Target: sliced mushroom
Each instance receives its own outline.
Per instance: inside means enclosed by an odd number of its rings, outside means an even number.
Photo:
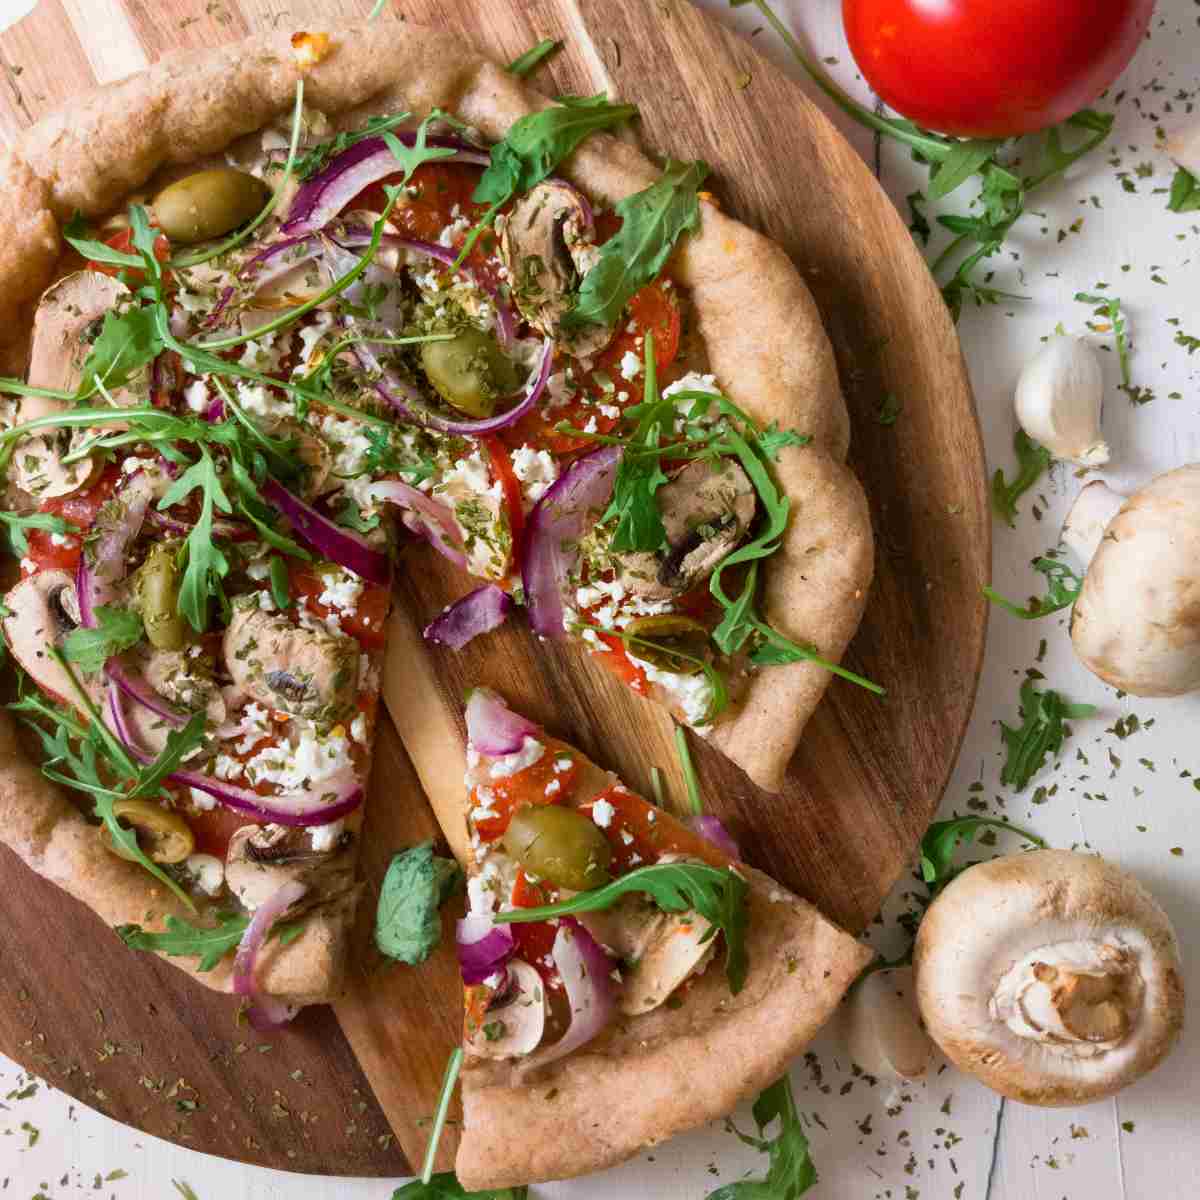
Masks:
[[[503,223],[500,241],[500,256],[510,275],[513,298],[522,316],[544,335],[568,344],[573,354],[584,358],[603,349],[612,338],[612,327],[588,324],[568,333],[562,329],[563,318],[572,306],[580,281],[597,259],[592,213],[585,197],[565,182],[551,179],[538,185],[519,200]]]
[[[321,630],[298,627],[285,615],[269,613],[247,604],[237,606],[223,641],[224,659],[235,684],[247,695],[269,707],[311,719],[322,725],[331,724],[352,709],[355,699],[358,670],[358,646],[352,639]]]
[[[657,497],[667,540],[666,548],[658,553],[638,552],[621,555],[618,577],[628,590],[650,599],[664,599],[684,593],[709,576],[746,536],[757,511],[757,498],[753,484],[741,466],[733,460],[723,458],[716,461],[698,461],[686,467],[658,490]]]
[[[1155,1067],[1174,1045],[1183,1022],[1184,995],[1179,948],[1167,914],[1135,878],[1098,857],[1075,852],[1044,850],[1001,858],[969,868],[946,887],[926,913],[919,930],[914,957],[918,1003],[929,1033],[955,1064],[1002,1094],[1029,1104],[1052,1106],[1085,1103],[1109,1096]]]
[[[912,968],[905,966],[875,971],[861,979],[853,988],[845,1006],[845,1029],[847,1046],[854,1063],[874,1077],[894,1082],[922,1077],[928,1069],[933,1053],[932,1043],[921,1024],[916,1004]]]
[[[544,984],[536,969],[520,959],[512,959],[507,964],[507,986],[489,1007],[483,1022],[467,1041],[471,1053],[484,1058],[502,1059],[528,1055],[538,1047],[544,1034],[548,1012],[548,1004]]]
[[[213,678],[213,666],[211,658],[192,647],[185,651],[155,650],[146,653],[141,662],[146,679],[158,693],[191,712],[204,712],[209,723],[215,726],[220,725],[226,720],[227,708],[221,689]]]
[[[66,635],[78,626],[78,604],[72,577],[63,570],[46,570],[22,581],[9,591],[3,600],[9,613],[3,620],[4,635],[12,655],[43,690],[65,702],[76,702],[75,691],[65,671],[47,652],[50,647],[59,647]]]
[[[226,858],[225,881],[246,908],[255,910],[285,883],[295,881],[304,883],[309,889],[305,899],[306,907],[344,893],[354,886],[354,857],[351,851],[354,835],[345,831],[329,850],[314,850],[309,830],[269,824],[243,826],[234,833],[230,841]]]

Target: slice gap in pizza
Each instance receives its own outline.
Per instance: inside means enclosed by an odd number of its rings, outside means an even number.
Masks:
[[[458,928],[458,951],[464,979],[463,1132],[455,1170],[468,1191],[563,1178],[607,1168],[677,1133],[727,1114],[742,1100],[776,1079],[828,1018],[872,953],[809,905],[666,811],[643,799],[574,748],[513,712],[496,693],[477,688],[469,698],[465,820],[469,830],[468,913]]]

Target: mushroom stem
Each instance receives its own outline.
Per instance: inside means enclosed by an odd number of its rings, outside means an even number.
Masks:
[[[847,1002],[845,1030],[847,1048],[855,1064],[872,1076],[891,1081],[921,1078],[928,1069],[933,1053],[933,1046],[921,1023],[916,1005],[912,968],[906,966],[879,970],[863,977],[854,988]]]
[[[1196,177],[1200,178],[1200,123],[1195,123],[1175,134],[1168,140],[1168,151],[1175,162]]]
[[[1090,483],[1083,488],[1065,519],[1060,539],[1087,569],[1101,545],[1106,529],[1128,499],[1101,481],[1097,480]]]

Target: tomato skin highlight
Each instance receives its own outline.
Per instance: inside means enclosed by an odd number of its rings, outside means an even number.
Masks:
[[[1003,138],[1036,131],[1060,122],[1093,103],[1121,74],[1145,36],[1154,8],[1154,0],[920,0],[843,0],[843,17],[848,43],[865,78],[890,107],[925,128],[965,137]]]

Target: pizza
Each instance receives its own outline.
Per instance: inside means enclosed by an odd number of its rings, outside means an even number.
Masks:
[[[39,122],[2,153],[0,211],[10,232],[0,252],[5,523],[14,548],[2,622],[18,692],[0,727],[0,836],[33,868],[90,906],[132,945],[166,954],[211,986],[238,992],[264,1028],[339,990],[357,894],[356,866],[385,655],[391,576],[436,552],[460,568],[468,594],[430,625],[426,638],[454,649],[512,619],[597,656],[629,686],[708,738],[763,787],[777,790],[804,726],[835,672],[873,688],[839,663],[861,617],[872,572],[871,526],[861,487],[845,465],[849,431],[832,352],[807,288],[781,248],[721,212],[701,163],[654,164],[618,136],[637,111],[601,96],[548,100],[444,33],[383,23],[329,34],[270,35],[169,59]]]
[[[458,950],[465,986],[462,1085],[464,1120],[455,1173],[468,1190],[497,1188],[602,1170],[663,1139],[726,1114],[741,1100],[775,1080],[829,1016],[872,952],[775,882],[740,861],[737,846],[714,817],[700,817],[690,826],[636,794],[571,746],[511,711],[498,695],[476,688],[466,710],[468,738],[465,804],[455,816],[438,812],[444,823],[465,822],[471,849],[467,859],[469,911],[458,927]],[[701,1059],[722,1064],[719,1070],[698,1070]]]

